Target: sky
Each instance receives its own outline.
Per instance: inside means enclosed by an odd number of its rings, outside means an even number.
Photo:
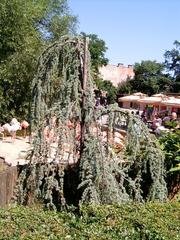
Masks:
[[[175,40],[180,40],[180,0],[69,0],[68,3],[73,14],[78,16],[79,23],[78,32],[84,32],[87,34],[97,34],[99,38],[104,40],[108,49],[105,56],[109,59],[109,63],[116,65],[119,63],[123,63],[124,65],[133,64],[136,62],[140,62],[143,60],[155,60],[158,62],[164,62],[164,54],[166,50],[170,50],[174,47],[173,44]]]

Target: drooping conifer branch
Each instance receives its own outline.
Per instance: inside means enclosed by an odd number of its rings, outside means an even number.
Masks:
[[[143,124],[141,120],[115,105],[111,105],[107,109],[103,108],[99,110],[94,108],[95,102],[93,88],[93,83],[90,73],[90,56],[83,38],[77,37],[71,38],[65,37],[59,42],[55,43],[44,51],[39,61],[37,74],[33,82],[32,121],[32,132],[34,137],[33,146],[33,150],[31,154],[29,163],[20,174],[17,195],[17,199],[19,203],[30,203],[36,199],[43,199],[49,208],[60,207],[65,207],[67,200],[65,193],[66,184],[65,179],[65,170],[68,164],[75,167],[78,174],[77,188],[72,191],[80,191],[81,195],[78,200],[83,203],[94,203],[98,204],[109,203],[117,203],[126,202],[132,200],[140,201],[153,200],[157,199],[162,201],[166,199],[166,185],[164,179],[164,157],[154,137],[149,134],[147,127]],[[121,136],[121,128],[125,128],[126,136]],[[83,81],[86,70],[86,87],[83,87]],[[117,134],[121,139],[115,140]],[[105,135],[105,139],[101,138]],[[73,185],[73,177],[71,180]],[[106,119],[105,123],[102,122]]]

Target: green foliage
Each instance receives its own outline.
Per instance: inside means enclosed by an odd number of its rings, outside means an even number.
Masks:
[[[150,239],[179,239],[179,204],[169,205],[171,204],[164,204],[166,205],[148,203],[148,204],[143,205],[134,204],[130,205],[110,206],[103,207],[105,208],[94,206],[88,206],[86,207],[82,206],[83,222],[89,229],[86,230],[89,236],[93,239],[98,239],[96,238],[105,239]],[[173,222],[170,221],[171,217]]]
[[[47,39],[53,42],[60,39],[60,37],[61,37],[68,34],[73,35],[76,33],[77,20],[77,16],[72,15],[68,5],[68,1],[66,0],[43,0],[41,4],[45,4],[43,6],[43,16],[37,24],[37,26],[43,36],[43,38],[47,40]]]
[[[179,179],[180,181],[180,130],[173,130],[175,131],[162,135],[159,139],[159,140],[162,145],[163,150],[165,154],[165,167],[167,171],[167,175],[166,180],[168,189],[169,197],[172,198],[176,198],[180,192]]]
[[[95,80],[96,85],[99,90],[107,92],[107,95],[108,103],[111,104],[115,103],[117,98],[117,88],[114,86],[113,86],[112,82],[106,80],[102,80],[98,78],[96,79]]]
[[[172,173],[178,171],[180,172],[180,163],[176,165],[177,166],[172,168],[168,171]],[[179,158],[178,159],[179,161]]]
[[[79,196],[74,202],[78,203],[81,201],[85,203],[92,202],[97,204],[118,203],[134,200],[139,202],[151,200],[157,200],[162,201],[166,200],[167,189],[164,179],[164,156],[156,141],[150,134],[147,128],[140,119],[132,115],[127,111],[120,109],[116,104],[110,105],[106,108],[94,109],[95,102],[93,88],[93,82],[90,73],[90,54],[85,48],[85,43],[81,36],[72,38],[66,36],[48,48],[39,59],[38,70],[33,82],[33,100],[31,112],[32,118],[32,130],[34,134],[33,150],[30,158],[30,162],[21,172],[17,186],[16,201],[22,204],[29,204],[40,198],[50,208],[63,208],[67,206],[67,194],[65,194],[65,166],[69,163],[79,163],[74,166],[78,174],[78,183],[72,191],[77,192],[77,188],[79,183]],[[98,132],[101,132],[101,126],[97,124],[104,114],[108,120],[108,130],[111,135],[117,126],[121,127],[122,122],[126,122],[127,140],[125,144],[125,150],[118,154],[114,153],[113,144],[108,141],[103,142]],[[75,135],[75,130],[70,130],[67,126],[67,120],[71,120],[75,124],[80,123],[80,127],[84,125],[84,139],[83,143],[76,140]],[[50,120],[55,116],[56,118],[56,125],[54,131],[54,138],[56,141],[52,149],[52,144],[45,139],[44,130],[48,123],[49,129],[54,128]],[[83,91],[84,56],[86,51],[88,65],[85,66],[87,73],[87,87]],[[64,146],[69,144],[71,149],[67,154]],[[97,132],[93,136],[92,131],[96,125]],[[85,105],[83,105],[84,95],[85,97]],[[71,178],[72,185],[75,179]]]
[[[162,64],[158,63],[155,61],[143,61],[140,63],[136,63],[134,67],[135,77],[130,81],[133,91],[147,93],[145,94],[151,95],[164,91],[169,91],[169,86],[171,86],[171,79],[164,74],[163,73],[164,67]]]
[[[178,121],[168,121],[165,123],[166,127],[170,128],[171,130],[175,129],[174,130],[178,127]]]
[[[130,94],[134,91],[133,90],[131,83],[131,79],[128,77],[126,81],[118,84],[117,90],[118,94]]]
[[[174,45],[175,47],[171,50],[166,51],[164,55],[165,57],[165,65],[168,71],[172,72],[173,76],[173,90],[171,91],[178,93],[180,92],[180,42],[176,40],[174,43]]]
[[[104,149],[108,146],[103,146],[96,138],[92,136],[91,138],[88,138],[85,147],[81,160],[80,165],[80,176],[81,182],[79,188],[83,188],[83,193],[81,199],[81,203],[85,204],[89,203],[96,204],[109,204],[126,202],[130,200],[130,198],[126,190],[124,182],[126,177],[128,178],[123,168],[119,167],[117,162],[113,159],[110,153],[111,151],[109,146],[109,153]],[[118,177],[121,178],[121,181],[118,181]]]
[[[98,206],[93,205],[87,206],[82,205],[80,215],[76,215],[71,212],[62,212],[44,211],[39,207],[17,207],[6,209],[0,209],[0,238],[6,240],[15,239],[13,240],[28,239],[42,239],[46,240],[53,239],[70,239],[74,240],[81,239],[86,240],[90,239],[94,240],[99,239],[107,240],[111,239],[116,240],[126,239],[137,240],[152,240],[156,239],[161,240],[179,240],[180,224],[180,205],[176,203],[169,204],[149,203],[144,205],[134,204],[125,205],[125,204],[117,206],[114,205]]]
[[[15,115],[18,113],[21,115],[25,115],[27,114],[29,99],[31,95],[30,92],[30,85],[35,67],[35,60],[41,46],[40,38],[40,34],[34,29],[32,22],[34,21],[33,16],[31,10],[33,11],[31,1],[27,1],[25,2],[20,0],[16,1],[10,1],[2,0],[0,7],[1,20],[0,25],[0,87],[2,91],[2,100],[0,104],[0,118],[9,119],[11,115]]]
[[[91,65],[96,74],[100,73],[99,72],[99,67],[108,63],[108,59],[106,58],[105,57],[105,53],[107,50],[106,44],[105,44],[104,40],[100,39],[96,34],[88,34],[82,33],[80,34],[84,37],[88,37],[89,39],[89,49],[91,57]]]
[[[83,189],[86,194],[82,196],[83,202],[90,202],[96,200],[96,204],[117,203],[127,202],[133,200],[140,202],[143,201],[153,200],[165,201],[167,192],[166,185],[164,178],[164,156],[155,138],[150,135],[148,129],[142,123],[139,118],[136,118],[127,112],[121,110],[115,105],[110,105],[106,110],[101,109],[98,116],[104,115],[108,116],[108,128],[110,132],[114,130],[114,126],[120,126],[123,118],[127,123],[127,142],[125,147],[125,151],[121,152],[119,155],[113,154],[113,150],[111,144],[103,144],[98,141],[95,147],[94,144],[96,142],[91,143],[89,137],[87,140],[84,151],[80,162],[81,178],[81,186],[87,186]],[[93,192],[96,196],[91,197]],[[88,199],[87,194],[86,190],[88,190]]]
[[[79,195],[76,201],[85,203],[90,202],[98,204],[120,203],[134,200],[139,202],[151,200],[153,201],[157,200],[162,201],[166,200],[167,191],[166,184],[164,180],[164,156],[158,144],[142,121],[127,111],[120,109],[116,104],[110,105],[106,108],[94,109],[95,102],[93,88],[93,82],[90,73],[90,54],[85,48],[85,43],[83,37],[63,37],[60,42],[57,42],[44,51],[39,61],[37,74],[33,82],[32,124],[32,130],[34,134],[33,150],[30,158],[30,162],[23,170],[20,174],[16,197],[17,202],[21,203],[28,204],[39,198],[50,208],[64,208],[67,204],[67,195],[65,195],[65,167],[69,162],[74,163],[78,162],[75,168],[78,173],[78,183],[76,187],[73,191],[77,192],[77,188],[79,183]],[[116,127],[121,127],[123,121],[126,125],[127,137],[124,147],[126,149],[119,154],[115,154],[113,148],[113,144],[109,142],[109,136],[106,142],[102,141],[100,136],[101,126],[97,124],[104,114],[108,120],[107,127],[109,132],[108,135],[113,133]],[[84,143],[78,142],[75,138],[75,130],[71,131],[67,126],[67,120],[72,120],[75,124],[79,123],[84,126]],[[54,128],[51,124],[51,119],[56,115],[56,123],[54,137],[57,140],[52,149],[51,143],[47,141],[44,134],[44,130],[49,122],[49,128]],[[84,57],[85,51],[87,56],[87,87],[83,90]],[[71,149],[67,155],[64,146],[70,144]],[[97,132],[93,136],[92,131],[96,125]],[[84,95],[85,97],[85,105],[83,105]]]
[[[164,65],[156,62],[157,61],[143,61],[140,63],[136,63],[134,67],[134,69],[135,75],[133,79],[127,79],[126,83],[120,84],[119,83],[118,89],[118,93],[127,93],[129,94],[135,92],[142,92],[147,94],[150,95],[161,92],[171,92],[173,83],[172,78],[167,74],[163,73],[164,69]]]
[[[165,153],[165,164],[167,171],[168,171],[172,172],[175,167],[180,165],[178,165],[180,162],[180,130],[174,130],[176,131],[172,132],[162,135],[159,139],[159,140],[162,145],[163,149]],[[177,169],[178,171],[178,168]]]
[[[53,44],[45,51],[43,53],[39,60],[37,74],[33,82],[33,99],[31,111],[32,120],[31,124],[34,134],[33,150],[30,164],[22,172],[19,179],[17,199],[19,203],[27,203],[27,196],[31,195],[33,199],[29,199],[28,202],[34,201],[35,198],[42,198],[49,208],[55,208],[55,201],[58,201],[58,206],[64,207],[66,203],[64,196],[64,162],[68,163],[70,157],[72,162],[76,162],[78,158],[76,158],[79,145],[75,139],[75,132],[70,130],[67,126],[67,120],[82,122],[83,121],[90,123],[93,120],[92,113],[94,107],[93,90],[92,81],[90,77],[90,71],[88,71],[88,79],[86,91],[82,91],[84,48],[84,39],[77,37],[70,37],[66,36],[61,38],[61,41]],[[54,155],[52,155],[52,148],[45,138],[44,130],[47,125],[52,129],[51,120],[53,116],[56,116],[56,131],[54,137],[58,143],[53,147]],[[87,99],[85,109],[82,109],[82,97],[85,92]],[[72,149],[71,154],[65,153],[65,145],[69,144]],[[54,200],[53,193],[55,190],[57,192],[56,199],[58,200]],[[87,58],[89,59],[89,53],[87,50]],[[85,117],[82,111],[86,111]],[[86,70],[90,69],[89,64]]]
[[[20,117],[22,118],[27,116],[29,109],[29,103],[31,99],[31,83],[36,70],[37,60],[44,47],[48,45],[50,41],[54,41],[64,34],[70,32],[74,29],[76,21],[75,17],[69,14],[69,12],[66,0],[46,0],[38,1],[26,0],[28,1],[20,0],[14,0],[10,1],[6,0],[2,0],[0,6],[0,86],[0,121],[9,121],[12,116]],[[58,34],[56,32],[58,28]]]

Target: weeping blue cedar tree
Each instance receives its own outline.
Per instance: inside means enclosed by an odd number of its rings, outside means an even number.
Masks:
[[[76,199],[78,204],[87,204],[91,203],[96,204],[118,204],[135,200],[141,202],[152,200],[166,201],[167,190],[164,178],[164,156],[156,140],[149,132],[147,128],[141,120],[128,112],[119,108],[116,104],[97,110],[94,107],[95,101],[93,87],[93,80],[90,73],[90,53],[85,49],[83,37],[76,37],[72,38],[67,36],[47,48],[40,57],[38,65],[38,70],[33,82],[33,95],[31,112],[32,120],[32,128],[34,135],[33,149],[29,157],[30,160],[26,167],[21,171],[18,181],[16,191],[16,202],[23,204],[29,204],[39,199],[45,203],[49,209],[64,208],[68,206],[68,196],[78,192]],[[118,153],[114,152],[113,147],[109,140],[102,142],[98,134],[102,129],[97,123],[104,115],[108,118],[107,127],[109,134],[113,134],[116,128],[121,126],[125,121],[127,135],[124,149]],[[47,142],[43,133],[46,123],[55,116],[56,118],[56,144],[52,146],[49,142]],[[84,130],[84,142],[80,147],[75,136],[75,132],[67,127],[67,121],[70,119],[74,124],[83,122]],[[70,184],[66,180],[66,172],[67,164],[70,159],[75,163],[72,166],[78,175],[76,180],[72,175],[69,180]],[[87,87],[83,90],[83,76],[85,70],[87,73]],[[71,147],[71,151],[67,157],[64,147],[68,142]],[[66,188],[67,184],[75,187],[70,189],[67,195]],[[84,97],[86,101],[86,105],[81,105]],[[97,129],[96,133],[91,132],[93,127]],[[85,54],[87,58],[87,66],[85,63]],[[74,184],[75,179],[78,184]]]

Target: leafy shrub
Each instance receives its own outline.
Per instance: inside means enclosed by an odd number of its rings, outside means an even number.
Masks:
[[[40,208],[19,207],[11,208],[7,210],[0,210],[0,239],[6,240],[11,239],[15,240],[24,239],[41,239],[46,240],[53,239],[77,239],[84,240],[89,239],[94,240],[98,239],[103,240],[113,239],[117,240],[126,239],[136,240],[138,239],[155,240],[153,239],[175,240],[180,238],[180,203],[168,203],[164,204],[156,203],[149,203],[147,204],[139,204],[112,206],[81,206],[80,215],[76,215],[71,212],[59,212],[45,211]]]
[[[165,157],[166,170],[172,172],[180,170],[180,134],[180,130],[176,130],[176,131],[165,134],[159,139],[165,153],[166,159]],[[179,169],[178,167],[179,165]],[[176,166],[176,170],[175,168]]]
[[[167,173],[167,175],[166,180],[169,193],[169,197],[170,199],[175,198],[180,198],[180,183],[179,185],[180,177],[180,130],[175,130],[172,132],[168,132],[170,133],[165,134],[159,138],[159,140],[165,153],[165,166]]]

